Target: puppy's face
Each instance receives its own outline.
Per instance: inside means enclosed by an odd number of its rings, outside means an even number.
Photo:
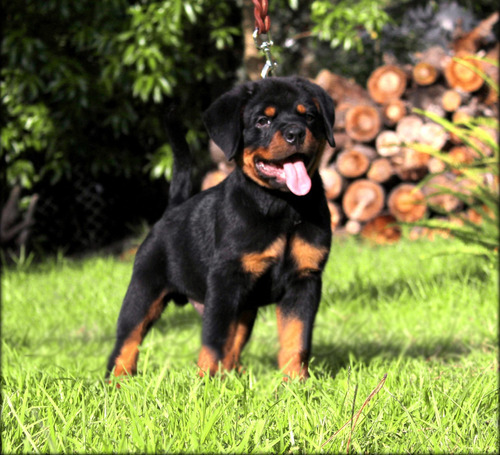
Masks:
[[[311,186],[310,178],[317,168],[326,139],[323,133],[323,122],[318,102],[302,93],[288,90],[278,96],[274,93],[254,98],[245,107],[243,118],[243,151],[237,161],[247,176],[262,186],[292,192],[297,195],[307,194]]]
[[[319,87],[305,80],[297,78],[273,78],[258,82],[250,83],[235,89],[217,100],[207,112],[205,122],[213,139],[222,149],[229,159],[234,158],[245,174],[256,183],[267,188],[291,192],[299,196],[307,194],[311,187],[311,176],[316,171],[326,141],[334,145],[332,130],[334,119],[333,103],[330,97]]]

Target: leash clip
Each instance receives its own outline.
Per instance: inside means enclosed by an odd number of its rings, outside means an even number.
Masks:
[[[271,48],[274,44],[270,36],[269,32],[265,35],[269,40],[263,40],[259,43],[258,38],[260,34],[258,28],[256,28],[253,33],[253,37],[255,45],[257,49],[263,52],[266,58],[266,62],[261,73],[261,77],[264,79],[268,76],[272,76],[272,74],[278,65],[272,56],[271,52]]]

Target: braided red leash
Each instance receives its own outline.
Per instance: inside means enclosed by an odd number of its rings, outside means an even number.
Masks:
[[[270,27],[270,19],[268,15],[268,4],[269,4],[268,0],[252,0],[254,5],[255,26],[259,34],[268,34]]]

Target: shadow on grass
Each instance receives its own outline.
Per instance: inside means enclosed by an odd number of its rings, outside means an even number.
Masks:
[[[362,342],[354,344],[345,344],[335,346],[328,344],[314,344],[313,349],[313,362],[312,367],[316,369],[317,377],[334,377],[342,370],[348,367],[354,359],[356,363],[367,366],[376,361],[394,361],[401,358],[411,358],[429,361],[440,361],[446,363],[456,361],[460,358],[466,356],[475,350],[485,350],[485,346],[466,346],[447,339],[437,339],[424,343],[417,343],[407,346],[398,343]],[[248,361],[262,364],[263,368],[277,369],[277,363],[276,356],[269,353],[251,354]],[[491,350],[495,350],[492,345]]]

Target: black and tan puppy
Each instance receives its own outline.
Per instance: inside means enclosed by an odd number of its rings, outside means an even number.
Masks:
[[[108,375],[135,374],[137,367],[138,347],[170,299],[181,305],[190,300],[203,310],[202,346],[198,361],[200,373],[213,375],[219,368],[229,370],[238,365],[240,354],[251,333],[259,307],[275,302],[280,345],[278,365],[290,377],[307,377],[313,325],[320,300],[322,271],[328,256],[331,239],[330,216],[317,167],[326,141],[333,146],[334,105],[330,97],[318,86],[300,78],[270,78],[239,86],[216,100],[205,114],[204,120],[211,137],[229,159],[235,159],[236,169],[219,185],[189,198],[189,157],[186,143],[174,127],[170,132],[175,161],[169,206],[138,251],[131,281],[119,315],[116,344],[108,362]]]

